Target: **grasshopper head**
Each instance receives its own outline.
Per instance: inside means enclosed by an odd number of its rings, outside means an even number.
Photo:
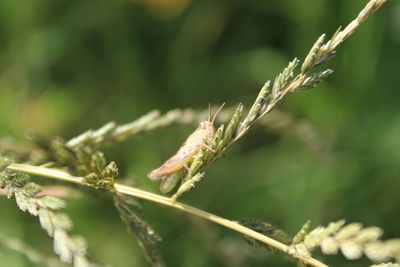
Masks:
[[[224,102],[218,109],[212,118],[211,120],[211,106],[209,103],[208,117],[207,121],[202,121],[204,122],[200,123],[199,127],[206,129],[208,127],[213,127],[214,122],[217,116],[224,106],[225,104]]]
[[[201,122],[198,127],[198,130],[201,130],[197,133],[204,133],[204,136],[208,136],[209,137],[214,135],[215,133],[214,125],[214,121],[219,112],[221,111],[225,103],[221,105],[221,106],[214,115],[212,119],[211,118],[211,107],[209,104],[209,112],[208,119],[204,121]]]
[[[206,120],[208,121],[202,121],[199,125],[195,133],[197,133],[200,138],[201,136],[201,140],[203,140],[205,138],[210,138],[214,136],[215,132],[213,122]]]
[[[214,129],[214,126],[212,121],[208,121],[208,120],[206,121],[202,121],[199,125],[198,127],[199,129],[208,130]]]

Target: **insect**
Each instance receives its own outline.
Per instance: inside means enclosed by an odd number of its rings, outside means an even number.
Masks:
[[[225,103],[224,102],[211,119],[211,109],[209,104],[208,119],[201,122],[197,128],[186,140],[181,146],[175,155],[174,155],[158,168],[150,172],[147,176],[152,180],[162,180],[160,190],[165,193],[173,189],[181,176],[184,174],[183,170],[186,170],[190,176],[189,167],[186,165],[192,160],[192,156],[196,154],[200,149],[202,147],[213,150],[205,144],[206,140],[213,137],[215,134],[214,121],[219,112],[221,111]]]

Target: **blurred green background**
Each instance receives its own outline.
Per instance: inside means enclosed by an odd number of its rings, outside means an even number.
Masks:
[[[206,109],[208,103],[234,105],[240,102],[249,107],[265,81],[274,78],[294,56],[303,59],[318,36],[325,32],[329,35],[355,17],[367,1],[323,0],[282,0],[278,1],[250,0],[136,0],[98,1],[0,0],[0,136],[12,138],[24,146],[28,129],[50,136],[59,135],[69,139],[90,128],[95,129],[112,120],[121,123],[126,123],[154,109],[164,112],[176,108]],[[324,148],[322,152],[311,148],[293,130],[267,131],[257,126],[209,170],[207,176],[194,190],[183,197],[183,201],[230,219],[251,217],[270,222],[292,235],[309,219],[315,226],[344,218],[349,222],[361,222],[366,226],[379,226],[385,229],[385,238],[399,237],[400,204],[400,128],[398,63],[400,56],[400,1],[390,1],[338,49],[337,56],[327,65],[336,72],[315,89],[290,95],[280,106],[296,123],[310,125]],[[163,238],[159,247],[169,266],[294,266],[280,257],[263,250],[248,248],[237,233],[152,203],[143,203],[146,216]],[[69,199],[67,212],[75,222],[74,233],[87,237],[93,259],[121,267],[148,266],[137,244],[127,233],[109,197],[86,189],[80,196]],[[193,128],[169,129],[127,141],[104,150],[109,160],[115,160],[121,169],[121,177],[130,177],[141,188],[157,192],[158,185],[149,181],[145,175],[173,153]],[[40,228],[37,219],[19,211],[13,202],[1,197],[0,230],[51,255],[51,241]],[[33,266],[23,255],[0,247],[1,266]],[[324,261],[335,266],[367,266],[367,259],[354,262],[345,261],[342,256],[324,256]],[[36,179],[43,184],[45,179]]]

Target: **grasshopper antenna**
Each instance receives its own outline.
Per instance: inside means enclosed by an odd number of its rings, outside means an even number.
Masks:
[[[220,112],[224,106],[225,105],[225,101],[219,108],[214,115],[212,119],[211,123],[214,124],[214,120],[215,120],[217,116]]]

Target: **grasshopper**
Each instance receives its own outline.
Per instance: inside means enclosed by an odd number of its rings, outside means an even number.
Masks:
[[[221,111],[225,103],[224,102],[211,119],[211,108],[209,104],[208,119],[201,122],[197,128],[186,140],[181,146],[175,155],[170,158],[158,168],[150,172],[147,176],[152,180],[163,180],[160,186],[160,190],[164,193],[166,193],[173,189],[178,181],[184,174],[184,170],[186,170],[188,175],[191,176],[189,168],[187,164],[192,160],[194,155],[199,151],[202,146],[214,152],[216,152],[204,143],[215,135],[214,121],[219,112]]]

